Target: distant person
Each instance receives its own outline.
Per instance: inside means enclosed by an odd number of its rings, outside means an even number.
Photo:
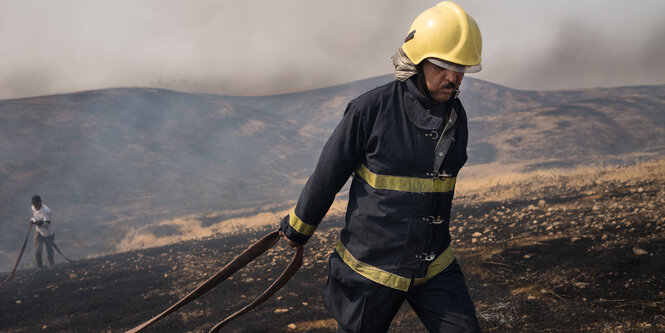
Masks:
[[[47,206],[43,204],[40,195],[34,195],[31,200],[33,216],[30,221],[30,222],[36,226],[36,229],[34,245],[34,249],[36,264],[39,269],[43,269],[42,258],[42,248],[45,244],[49,266],[49,267],[54,268],[54,255],[53,251],[54,241],[54,232],[51,223],[51,211]]]
[[[396,80],[365,93],[350,102],[341,121],[325,145],[315,169],[305,186],[294,208],[280,223],[280,229],[291,246],[307,242],[327,212],[336,194],[353,174],[344,226],[329,264],[329,275],[323,302],[338,324],[338,332],[385,332],[403,302],[407,300],[429,332],[480,332],[477,316],[462,273],[452,251],[449,229],[452,201],[457,174],[467,159],[467,117],[458,96],[458,89],[465,73],[479,72],[481,68],[481,33],[475,21],[458,5],[447,0],[422,12],[414,21],[401,47],[393,58]]]

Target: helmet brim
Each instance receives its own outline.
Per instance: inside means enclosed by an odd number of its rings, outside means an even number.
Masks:
[[[462,73],[477,73],[482,69],[481,64],[473,65],[469,66],[457,64],[440,59],[436,58],[426,58],[429,62],[439,67],[451,70]]]

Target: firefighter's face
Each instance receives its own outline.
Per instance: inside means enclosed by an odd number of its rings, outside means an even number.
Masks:
[[[41,209],[42,205],[42,202],[40,201],[38,202],[33,203],[34,208],[37,210]]]
[[[444,102],[449,100],[461,83],[464,75],[464,73],[458,72],[448,69],[443,68],[433,64],[428,61],[423,61],[423,70],[428,89],[433,99],[438,102]]]

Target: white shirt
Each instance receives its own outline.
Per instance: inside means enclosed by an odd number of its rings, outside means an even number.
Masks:
[[[40,226],[35,226],[38,233],[42,236],[46,237],[54,235],[54,231],[51,227],[51,224],[45,222],[46,221],[51,221],[51,210],[47,206],[42,204],[42,207],[37,211],[33,205],[32,208],[34,221],[44,221],[45,223]]]

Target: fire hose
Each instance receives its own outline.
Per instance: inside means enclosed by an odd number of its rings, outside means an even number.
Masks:
[[[58,253],[66,260],[69,262],[72,262],[72,260],[65,256],[62,252],[58,247],[55,242],[53,242],[53,246]]]
[[[132,329],[124,333],[133,333],[138,332],[194,300],[205,293],[210,290],[271,248],[278,242],[280,237],[279,229],[266,235],[258,241],[249,247],[229,263],[187,295],[176,303],[158,315]],[[302,265],[303,261],[303,247],[299,245],[290,263],[281,274],[262,294],[249,304],[224,319],[215,325],[208,333],[218,332],[224,325],[266,301],[288,281]]]
[[[16,270],[24,252],[32,227],[33,223],[28,222],[29,226],[27,234],[20,251],[16,261],[10,273],[7,278],[0,283],[0,287],[1,287],[8,283],[12,278]],[[53,246],[58,253],[66,260],[69,262],[72,262],[72,260],[65,256],[61,250],[58,247],[54,241]]]
[[[6,279],[0,283],[0,287],[4,286],[4,285],[10,281],[14,274],[16,270],[26,246],[30,233],[32,229],[32,223],[28,223],[29,225],[28,231],[25,239],[16,261],[10,273]]]

